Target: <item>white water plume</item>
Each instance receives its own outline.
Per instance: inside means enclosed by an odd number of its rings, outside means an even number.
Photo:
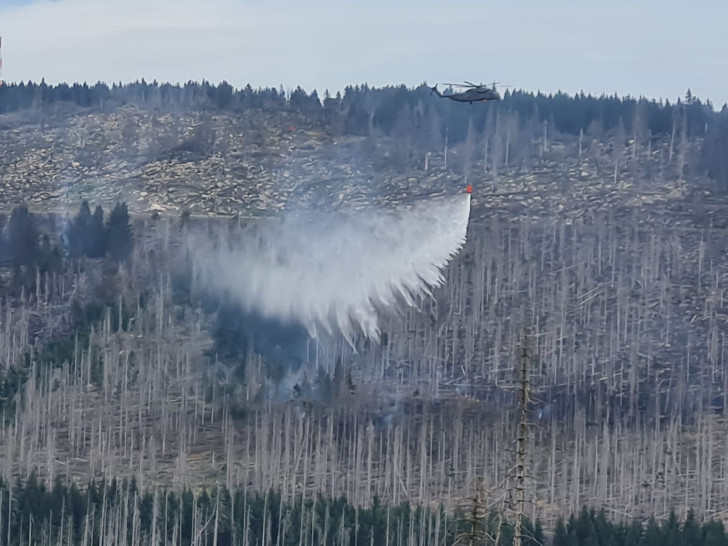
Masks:
[[[445,281],[441,271],[465,243],[470,207],[470,193],[454,196],[420,200],[392,210],[372,209],[347,213],[329,213],[312,216],[292,215],[280,220],[255,222],[209,252],[203,251],[204,243],[198,239],[194,244],[202,279],[212,287],[239,301],[246,309],[285,323],[300,322],[314,338],[319,327],[330,333],[341,332],[350,342],[357,326],[365,336],[377,340],[380,334],[376,309],[393,305],[400,299],[410,305]]]

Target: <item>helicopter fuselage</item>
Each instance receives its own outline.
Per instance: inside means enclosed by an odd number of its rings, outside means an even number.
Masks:
[[[470,103],[475,102],[481,102],[496,101],[500,100],[500,97],[492,96],[470,97],[458,94],[451,95],[443,95],[443,97],[458,102],[466,102]]]
[[[441,93],[436,86],[431,90],[442,98],[446,98],[458,102],[465,102],[469,103],[478,102],[499,101],[500,99],[498,92],[493,89],[470,89],[464,92],[452,93]]]

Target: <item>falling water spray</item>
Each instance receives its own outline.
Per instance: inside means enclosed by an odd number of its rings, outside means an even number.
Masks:
[[[342,333],[351,344],[357,331],[374,341],[379,339],[378,311],[403,302],[409,306],[444,282],[442,271],[465,243],[471,198],[469,187],[467,192],[456,196],[422,199],[391,209],[372,208],[360,211],[311,214],[290,214],[281,219],[255,221],[235,233],[222,235],[215,241],[197,236],[188,241],[197,257],[201,280],[250,312],[283,323],[300,323],[314,339],[323,331],[329,334]]]

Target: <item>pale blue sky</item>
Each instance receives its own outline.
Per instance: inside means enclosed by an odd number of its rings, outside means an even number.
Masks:
[[[671,99],[684,95],[687,88],[719,106],[728,100],[728,41],[724,28],[728,19],[728,0],[700,0],[691,3],[673,0],[615,0],[608,2],[585,0],[386,0],[36,0],[0,0],[0,35],[3,39],[4,79],[11,81],[45,78],[47,82],[157,80],[161,81],[226,80],[236,86],[280,86],[338,90],[350,83],[388,84],[454,81],[499,81],[529,90],[628,94]]]

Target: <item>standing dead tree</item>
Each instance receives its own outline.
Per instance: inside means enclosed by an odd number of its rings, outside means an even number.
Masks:
[[[529,429],[528,406],[531,402],[530,361],[529,340],[527,335],[522,346],[519,368],[518,400],[519,404],[518,413],[519,417],[518,424],[515,476],[516,510],[515,508],[514,546],[521,546],[523,538],[523,521],[526,496],[527,460],[527,445]]]
[[[464,508],[467,510],[467,514],[464,518],[464,522],[468,525],[468,530],[457,535],[454,546],[474,546],[488,544],[498,545],[500,542],[503,519],[503,511],[499,510],[495,519],[495,529],[493,535],[487,524],[488,516],[485,489],[480,479],[475,486],[472,497],[467,498]]]
[[[516,463],[512,475],[515,482],[512,490],[505,484],[506,496],[515,496],[513,537],[513,546],[522,546],[524,539],[524,527],[527,481],[529,471],[528,456],[529,433],[531,428],[529,417],[529,406],[532,402],[531,397],[532,388],[530,376],[531,356],[529,336],[524,337],[516,370],[517,374],[517,382],[516,386],[518,405],[518,421],[516,431]],[[457,536],[454,546],[463,545],[472,546],[491,543],[495,545],[500,544],[506,504],[504,496],[500,509],[495,509],[495,519],[491,530],[486,523],[488,518],[485,494],[483,483],[480,479],[475,485],[473,495],[466,499],[464,522],[468,525],[468,529]],[[491,504],[491,510],[495,504]]]

